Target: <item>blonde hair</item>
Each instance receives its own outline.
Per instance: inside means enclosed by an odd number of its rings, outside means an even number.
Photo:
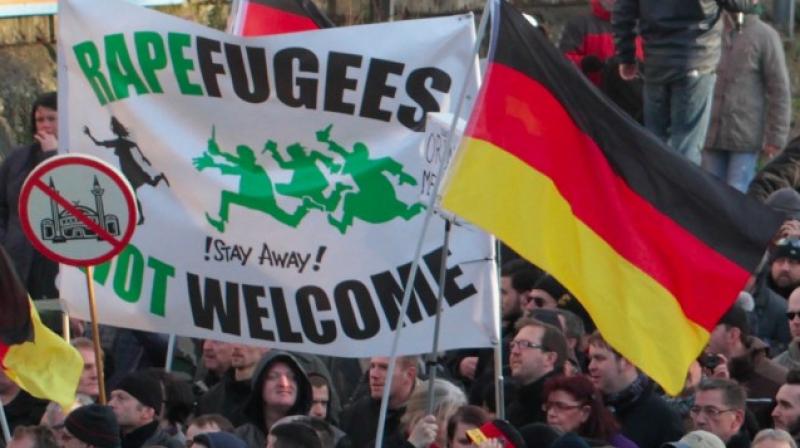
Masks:
[[[751,444],[752,448],[762,441],[773,441],[786,443],[789,448],[797,448],[797,444],[789,433],[780,429],[764,429],[757,433]]]
[[[434,404],[432,413],[435,415],[440,425],[446,425],[448,420],[459,408],[467,403],[467,398],[464,392],[452,382],[437,378],[433,384],[433,398]],[[406,410],[401,419],[401,425],[406,431],[410,431],[413,425],[427,413],[428,394],[430,386],[430,381],[425,381],[417,386],[414,391],[407,401]]]

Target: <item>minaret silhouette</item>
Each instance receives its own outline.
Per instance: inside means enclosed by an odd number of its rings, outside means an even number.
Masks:
[[[54,224],[54,233],[53,242],[56,243],[66,242],[66,238],[64,237],[62,232],[60,218],[59,207],[56,201],[51,197],[50,199],[50,203],[52,219]],[[53,191],[57,192],[52,177],[50,177],[49,182],[49,186]]]
[[[96,176],[94,176],[94,182],[93,187],[91,191],[95,198],[96,211],[98,218],[98,224],[103,230],[107,230],[106,227],[105,216],[103,202],[102,197],[104,193],[104,189],[100,185]],[[98,239],[102,239],[101,238],[98,234]]]

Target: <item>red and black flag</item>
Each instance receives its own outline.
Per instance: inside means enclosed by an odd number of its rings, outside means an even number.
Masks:
[[[79,379],[83,368],[83,361],[79,353],[70,344],[43,325],[5,250],[0,245],[0,369],[13,381],[33,396],[54,401],[66,409],[74,402]]]
[[[334,25],[326,15],[321,12],[312,0],[235,0],[232,9],[233,21],[231,29],[232,34],[247,36],[256,36],[278,34],[312,30],[333,27]]]
[[[726,186],[680,156],[622,112],[589,83],[524,17],[504,0],[494,7],[492,41],[485,80],[443,192],[443,206],[494,234],[519,253],[554,276],[580,300],[610,344],[674,395],[682,389],[689,364],[697,357],[722,314],[734,303],[782,221],[782,215]]]

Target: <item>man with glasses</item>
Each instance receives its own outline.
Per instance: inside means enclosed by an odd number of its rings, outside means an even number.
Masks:
[[[695,429],[708,431],[716,435],[725,443],[727,448],[749,447],[749,437],[743,430],[745,415],[746,393],[743,387],[734,381],[716,378],[701,381],[697,387],[695,398],[695,403],[690,409],[690,413]]]
[[[518,387],[516,392],[508,403],[506,409],[506,419],[515,426],[520,427],[529,423],[546,421],[546,415],[542,409],[543,400],[542,393],[544,384],[547,379],[563,372],[563,366],[567,356],[567,344],[564,335],[558,328],[534,319],[523,318],[517,321],[517,332],[509,346],[509,364],[512,378]]]
[[[659,448],[665,443],[680,439],[684,432],[683,423],[679,415],[656,392],[654,383],[608,344],[599,332],[595,331],[588,339],[589,365],[589,377],[596,388],[602,392],[604,402],[610,407],[621,426],[621,433],[642,448]]]
[[[788,324],[792,340],[786,350],[774,358],[775,362],[789,369],[800,369],[800,287],[790,295],[787,305],[787,310],[785,314]]]
[[[791,370],[787,376],[787,381],[777,392],[775,399],[776,404],[771,414],[774,426],[774,428],[784,430],[791,434],[795,441],[800,442],[800,370]]]

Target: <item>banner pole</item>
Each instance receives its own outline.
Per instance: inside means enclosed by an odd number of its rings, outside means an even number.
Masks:
[[[441,316],[446,276],[447,261],[449,249],[450,236],[452,223],[448,218],[445,222],[445,231],[438,283],[437,300],[437,306],[434,329],[434,335],[432,349],[428,360],[429,374],[429,384],[427,402],[426,415],[432,415],[434,407],[434,390],[433,385],[437,376],[437,366],[439,339],[441,323]]]
[[[171,372],[173,360],[175,344],[176,344],[176,336],[174,333],[169,336],[165,365],[165,372]]]
[[[495,414],[500,420],[505,420],[504,393],[503,382],[504,384],[502,357],[503,343],[501,326],[502,322],[501,303],[495,303],[493,309],[495,324],[494,370],[495,372]],[[497,278],[500,279],[502,274],[501,270],[502,262],[501,245],[499,240],[496,240],[496,245],[495,249],[496,255],[496,262]]]
[[[375,448],[382,448],[385,428],[385,422],[388,411],[389,394],[396,365],[396,360],[399,342],[421,256],[425,237],[432,217],[442,177],[449,160],[445,160],[440,166],[434,185],[433,193],[429,199],[408,279],[406,282],[400,312],[389,358],[389,363],[383,390],[378,421],[378,425],[375,442]],[[462,91],[459,96],[454,113],[453,119],[445,146],[449,151],[452,145],[452,140],[466,94],[467,84],[475,71],[471,69],[465,74]],[[479,54],[480,47],[488,22],[489,11],[492,0],[486,1],[476,36],[476,40],[472,54],[473,59]]]
[[[71,339],[70,319],[68,312],[64,310],[62,313],[62,336],[68,343]]]
[[[86,276],[89,301],[92,331],[93,346],[96,360],[96,369],[98,378],[99,392],[99,404],[104,405],[107,403],[106,397],[105,382],[103,366],[103,360],[100,343],[99,327],[98,323],[93,280],[92,281],[93,266],[86,266]]]
[[[0,401],[0,427],[2,427],[2,432],[5,442],[6,440],[6,445],[10,444],[12,439],[9,426],[4,409],[4,404]]]

